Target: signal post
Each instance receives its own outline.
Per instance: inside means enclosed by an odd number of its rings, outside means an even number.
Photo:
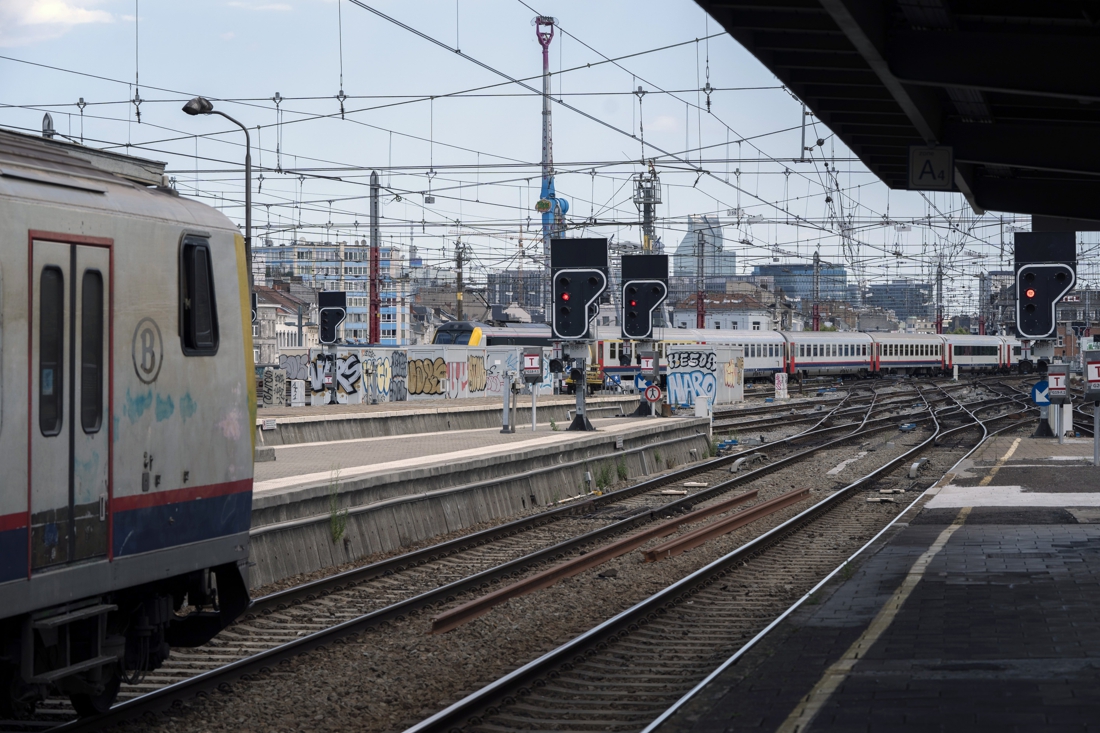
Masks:
[[[585,398],[587,390],[587,375],[586,364],[594,338],[591,328],[591,320],[597,315],[600,296],[606,291],[608,280],[607,240],[602,238],[552,239],[550,245],[552,288],[551,326],[553,338],[561,343],[563,355],[573,363],[569,373],[575,384],[576,398],[576,415],[567,430],[594,431],[585,411]]]
[[[631,340],[637,342],[642,375],[659,388],[659,361],[653,337],[653,315],[668,296],[668,255],[622,255],[622,304],[621,335],[624,341]],[[632,416],[651,416],[657,409],[656,403],[643,396]]]
[[[1074,232],[1022,232],[1014,234],[1015,283],[1016,289],[1016,327],[1019,338],[1031,341],[1031,355],[1036,361],[1036,372],[1041,375],[1050,373],[1050,400],[1052,405],[1057,405],[1057,431],[1060,443],[1064,440],[1064,426],[1062,422],[1065,407],[1070,405],[1070,399],[1064,385],[1068,375],[1068,367],[1064,365],[1053,365],[1057,322],[1057,303],[1074,288],[1076,280],[1076,237]],[[1048,435],[1041,418],[1034,437]],[[1060,380],[1061,388],[1054,383]]]
[[[324,382],[330,389],[326,390],[329,396],[329,404],[337,404],[336,353],[337,332],[339,325],[346,319],[346,292],[340,291],[319,291],[318,296],[319,320],[319,339],[324,347],[326,370]]]

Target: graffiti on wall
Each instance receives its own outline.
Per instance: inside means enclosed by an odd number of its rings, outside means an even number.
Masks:
[[[443,383],[447,375],[447,365],[442,357],[408,360],[408,385],[407,390],[409,395],[443,395]]]
[[[284,354],[279,356],[279,365],[286,373],[288,379],[305,381],[308,393],[314,395],[314,402],[326,399],[324,393],[334,385],[325,383],[326,374],[332,374],[340,402],[371,398],[386,402],[441,398],[456,399],[470,397],[499,396],[504,391],[506,371],[519,371],[519,350],[500,347],[427,346],[406,348],[349,348],[338,351],[335,369],[321,350],[313,349],[307,354]],[[547,369],[539,392],[547,393],[553,390],[546,357],[543,362]]]
[[[668,369],[700,369],[711,372],[715,371],[717,363],[717,356],[715,352],[697,351],[678,351],[667,354]]]
[[[467,360],[467,364],[469,385],[468,389],[471,394],[478,393],[485,393],[487,385],[487,375],[485,363],[485,356],[479,355],[470,355]]]
[[[362,364],[357,354],[337,354],[335,369],[335,379],[337,390],[349,394],[357,393],[360,389],[362,378]]]
[[[285,393],[287,377],[285,370],[265,366],[263,373],[260,401],[264,407],[280,407],[285,405]]]
[[[717,377],[712,371],[694,370],[671,372],[667,375],[668,391],[668,400],[671,404],[680,405],[693,405],[697,397],[703,397],[712,405],[717,394]]]
[[[668,372],[667,377],[668,400],[671,404],[689,406],[694,404],[697,398],[703,398],[713,405],[717,397],[719,370],[725,375],[725,364],[718,364],[718,354],[709,350],[684,350],[667,353]]]
[[[311,358],[309,354],[299,354],[293,355],[279,354],[279,368],[285,371],[287,379],[296,380],[310,380],[310,370]]]

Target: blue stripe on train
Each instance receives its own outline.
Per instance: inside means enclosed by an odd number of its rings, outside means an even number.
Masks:
[[[115,513],[113,532],[115,557],[147,552],[247,531],[250,527],[252,491],[244,491],[231,494],[162,505],[139,508]]]
[[[22,528],[0,532],[0,583],[27,577],[28,567],[28,549],[27,528]]]

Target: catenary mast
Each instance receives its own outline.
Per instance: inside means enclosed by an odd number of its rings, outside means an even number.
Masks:
[[[543,252],[545,273],[543,293],[544,308],[549,308],[550,266],[550,240],[555,237],[560,237],[564,231],[564,215],[568,210],[568,204],[566,200],[558,198],[555,193],[552,145],[551,96],[551,81],[549,65],[549,48],[554,35],[556,20],[548,16],[538,16],[531,22],[536,28],[536,34],[542,50],[543,74],[542,147],[542,181],[539,201],[536,205],[536,209],[542,216]]]

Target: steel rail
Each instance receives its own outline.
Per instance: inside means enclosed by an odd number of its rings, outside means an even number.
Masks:
[[[94,730],[167,706],[177,699],[216,687],[230,679],[258,671],[349,635],[428,610],[438,603],[452,602],[459,594],[475,589],[488,587],[499,580],[529,570],[531,566],[563,557],[569,552],[659,518],[691,509],[693,502],[723,493],[733,487],[753,480],[825,448],[894,427],[885,425],[871,427],[801,451],[762,468],[736,476],[716,486],[564,541],[432,590],[227,664],[115,705],[108,713],[64,723],[48,730],[63,733]],[[591,500],[592,505],[633,489],[631,496],[640,492],[639,487],[670,481],[667,475]],[[815,431],[825,433],[852,427],[847,424]],[[728,456],[708,463],[731,462],[738,456]]]
[[[717,575],[721,575],[745,558],[761,551],[784,536],[804,526],[848,498],[865,485],[890,472],[933,444],[943,428],[929,409],[934,426],[933,434],[916,446],[774,528],[599,625],[466,697],[409,729],[405,733],[452,730],[480,722],[478,712],[492,707],[518,690],[521,691],[554,668],[570,663],[571,658],[578,662],[584,660],[584,650],[605,642],[613,641],[623,634],[654,618],[665,605],[682,601]],[[968,427],[982,427],[984,440],[987,432],[982,422],[969,411],[962,408],[972,420]]]
[[[653,733],[664,723],[728,668],[735,664],[789,616],[808,601],[831,580],[875,544],[928,494],[929,486],[867,542],[833,570],[722,663],[640,732]],[[987,434],[983,438],[953,464],[932,487],[954,472],[962,462],[971,456],[988,438],[1019,427],[1019,425],[1009,425]]]

